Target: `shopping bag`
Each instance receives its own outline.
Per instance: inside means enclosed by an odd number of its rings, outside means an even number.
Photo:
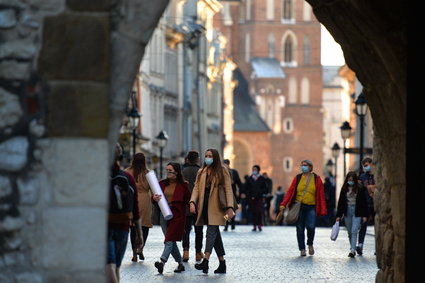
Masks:
[[[290,209],[288,206],[285,210],[284,222],[287,224],[293,224],[297,222],[298,221],[301,205],[301,201],[299,201],[291,206]]]
[[[332,241],[336,241],[336,240],[338,236],[340,227],[339,225],[339,221],[336,221],[332,228],[330,238]]]

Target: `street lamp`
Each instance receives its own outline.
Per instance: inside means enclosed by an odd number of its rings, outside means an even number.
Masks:
[[[137,93],[134,91],[132,91],[132,107],[128,113],[127,115],[129,118],[130,122],[130,126],[132,130],[132,157],[134,157],[136,148],[136,130],[139,124],[139,121],[141,116],[137,110],[136,99],[135,94]]]
[[[334,165],[333,161],[330,159],[329,158],[326,164],[326,168],[328,172],[331,176],[333,175],[332,170],[332,169]]]
[[[168,140],[168,136],[166,132],[167,131],[162,130],[157,136],[156,139],[158,140],[158,144],[160,149],[160,178],[162,178],[163,154],[163,150],[166,145]]]
[[[335,173],[334,175],[335,179],[335,183],[336,185],[337,175],[337,159],[340,153],[341,148],[340,147],[338,144],[338,143],[335,142],[332,148],[331,147],[332,153],[333,158],[334,156],[335,162]]]
[[[341,136],[343,140],[343,157],[344,179],[346,175],[346,140],[350,138],[351,134],[351,129],[352,129],[348,121],[345,121],[340,128],[341,132]]]
[[[357,115],[360,119],[360,148],[359,169],[359,174],[362,170],[363,151],[364,145],[364,118],[367,112],[367,106],[365,98],[363,94],[363,92],[362,91],[355,102],[356,106],[356,113]]]

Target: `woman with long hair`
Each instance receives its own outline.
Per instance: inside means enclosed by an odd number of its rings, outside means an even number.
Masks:
[[[213,247],[219,259],[219,266],[213,273],[226,273],[226,266],[224,258],[225,252],[219,228],[220,225],[225,225],[225,221],[232,219],[235,215],[233,204],[233,194],[231,186],[231,179],[228,169],[222,163],[219,153],[216,149],[206,149],[203,166],[198,172],[190,201],[190,212],[197,215],[196,226],[207,225],[206,236],[206,241],[205,256],[203,260],[200,264],[195,264],[195,268],[204,272],[202,273],[208,273],[209,265],[209,260]],[[226,207],[222,208],[219,197],[219,190],[224,190],[226,201]]]
[[[354,258],[356,253],[356,247],[358,235],[361,226],[361,222],[367,222],[368,212],[365,188],[360,184],[356,173],[350,170],[347,174],[340,192],[337,208],[336,221],[340,221],[343,216],[344,218],[345,226],[347,230],[350,244],[350,251],[348,255],[349,257]]]
[[[167,164],[166,169],[167,177],[159,182],[159,184],[170,207],[173,216],[170,220],[166,221],[161,212],[160,217],[160,225],[165,236],[164,243],[164,249],[159,261],[154,264],[160,274],[163,273],[164,266],[171,254],[178,264],[178,265],[174,272],[179,273],[185,270],[180,252],[176,242],[178,241],[182,241],[185,230],[186,212],[186,208],[188,207],[190,196],[190,192],[188,184],[183,178],[180,163],[171,162]],[[158,202],[162,196],[156,193],[153,197],[154,201]]]
[[[143,249],[145,245],[149,232],[149,228],[153,227],[151,217],[152,219],[152,196],[149,184],[146,178],[146,175],[149,171],[146,164],[146,159],[144,154],[140,152],[135,154],[130,166],[125,171],[129,173],[133,176],[136,181],[137,187],[139,213],[141,217],[142,221],[143,245],[140,250],[135,250],[135,229],[133,226],[130,231],[130,238],[133,251],[133,255],[132,259],[133,263],[138,261],[137,256],[138,255],[140,260],[144,260]]]

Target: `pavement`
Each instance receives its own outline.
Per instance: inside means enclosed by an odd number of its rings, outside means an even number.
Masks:
[[[144,251],[145,261],[131,262],[132,253],[129,239],[127,249],[121,268],[121,283],[140,282],[229,282],[258,283],[289,282],[294,283],[347,282],[375,282],[375,277],[378,269],[376,264],[374,226],[368,226],[367,234],[365,239],[363,255],[352,258],[348,258],[349,248],[348,236],[345,228],[341,227],[338,238],[334,241],[330,240],[331,227],[317,227],[314,241],[315,255],[301,257],[298,249],[295,230],[295,226],[265,226],[261,232],[251,232],[252,227],[247,225],[237,225],[235,229],[224,232],[221,226],[221,232],[226,253],[225,257],[227,268],[227,274],[214,274],[214,270],[218,267],[218,260],[215,252],[211,255],[208,274],[204,274],[199,270],[195,270],[194,230],[191,231],[190,260],[184,264],[187,270],[179,274],[172,271],[178,266],[171,255],[162,275],[158,273],[154,265],[162,253],[164,236],[159,226],[151,227]],[[181,241],[177,244],[181,248]],[[204,235],[207,228],[204,227]]]

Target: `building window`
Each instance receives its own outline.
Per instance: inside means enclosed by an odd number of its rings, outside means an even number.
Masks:
[[[303,20],[306,21],[311,21],[311,8],[310,4],[306,1],[302,1],[304,2],[303,13]]]
[[[293,104],[297,103],[297,85],[296,78],[294,77],[290,77],[289,82],[289,89],[288,94],[289,92],[288,102],[289,104]]]
[[[304,65],[310,65],[311,63],[311,45],[310,38],[306,36],[305,38],[304,36],[303,49],[303,57]]]
[[[248,62],[250,61],[250,35],[248,32],[245,37],[245,61]]]
[[[290,133],[294,130],[293,119],[291,118],[285,118],[283,121],[283,128],[285,132],[286,133]]]
[[[301,97],[300,102],[303,104],[309,104],[310,100],[310,84],[308,79],[307,78],[303,78],[301,82]]]
[[[293,18],[293,1],[291,0],[283,0],[282,7],[283,8],[282,15],[283,15],[282,17],[284,21],[287,20],[292,20]]]
[[[266,15],[266,19],[269,20],[273,20],[274,18],[274,0],[267,0]]]
[[[268,54],[270,58],[274,58],[275,56],[275,38],[273,34],[269,34],[268,39]]]
[[[283,158],[283,170],[286,172],[291,172],[293,167],[293,159],[290,157],[287,157]]]
[[[285,41],[284,46],[284,62],[287,63],[291,63],[293,60],[293,42],[291,37],[289,36],[288,36]]]

